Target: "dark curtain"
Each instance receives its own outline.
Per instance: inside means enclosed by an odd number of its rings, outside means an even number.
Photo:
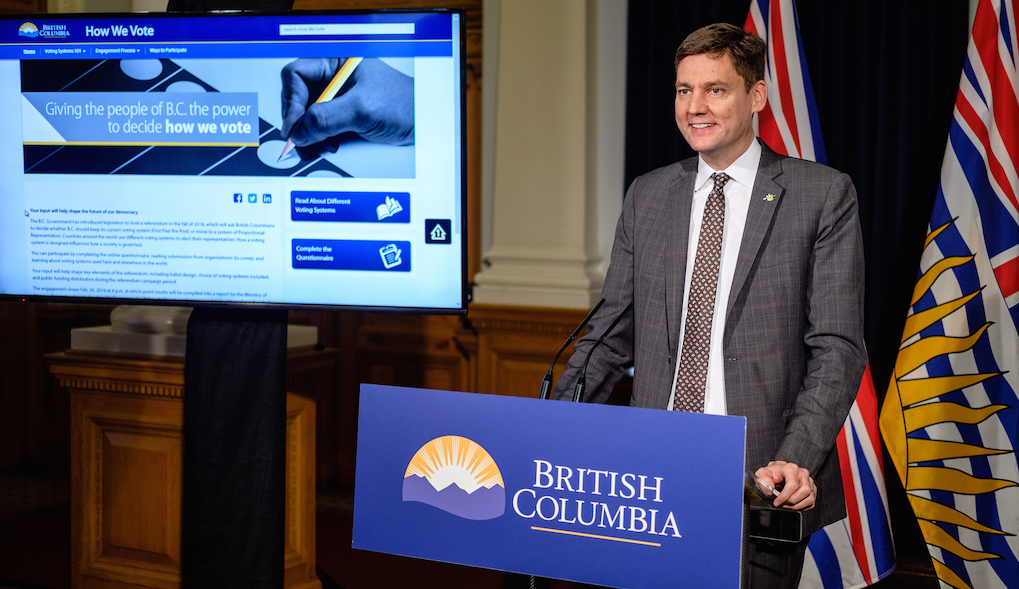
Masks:
[[[858,189],[867,263],[866,335],[874,378],[880,400],[884,397],[916,278],[922,246],[937,187],[968,40],[968,9],[966,1],[903,1],[861,0],[852,4],[807,2],[800,8],[800,22],[830,163],[851,175]]]
[[[797,4],[802,40],[815,95],[822,133],[830,165],[851,175],[858,192],[867,263],[865,332],[875,386],[883,401],[917,274],[920,256],[939,176],[968,39],[968,2],[961,0],[858,0],[854,2],[800,0]],[[749,8],[748,0],[632,0],[629,4],[626,145],[625,175],[627,184],[642,173],[693,154],[674,125],[674,50],[688,33],[713,21],[744,25]],[[900,565],[908,559],[913,566],[931,567],[917,525],[892,468],[886,472],[893,529]]]
[[[256,311],[196,307],[188,323],[185,368],[184,411],[184,447],[182,525],[182,586],[186,589],[277,589],[283,586],[284,552],[286,377],[287,311]]]
[[[625,182],[627,186],[636,177],[651,170],[694,155],[677,129],[674,116],[675,73],[674,58],[677,47],[689,33],[703,26],[716,22],[727,22],[742,25],[747,15],[749,5],[747,1],[723,0],[630,0],[628,13],[625,166]]]

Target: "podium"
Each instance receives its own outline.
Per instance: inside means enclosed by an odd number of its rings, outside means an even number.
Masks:
[[[670,586],[739,588],[741,576],[746,418],[418,389],[362,385],[359,417],[353,541],[354,548],[429,559],[538,576],[623,588]]]
[[[50,371],[71,396],[72,588],[77,589],[137,589],[141,587],[172,589],[180,588],[181,504],[184,359],[68,351],[46,356]],[[304,347],[288,349],[286,444],[287,459],[286,470],[284,585],[285,589],[322,589],[315,572],[315,396],[320,383],[327,383],[338,362],[336,351]]]

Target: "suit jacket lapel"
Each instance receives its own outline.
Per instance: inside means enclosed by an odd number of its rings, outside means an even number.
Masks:
[[[694,157],[681,162],[679,175],[669,194],[665,195],[670,201],[667,218],[668,227],[665,253],[667,330],[667,342],[670,353],[677,349],[682,317],[682,307],[684,291],[691,208],[698,163],[698,159]]]
[[[732,312],[736,301],[745,284],[754,263],[758,256],[764,240],[785,190],[779,183],[781,172],[781,157],[761,142],[763,150],[751,197],[745,228],[726,310],[727,318]]]

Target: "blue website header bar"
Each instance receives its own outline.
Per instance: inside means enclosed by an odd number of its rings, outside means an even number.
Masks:
[[[199,58],[259,57],[301,57],[355,55],[388,57],[449,56],[453,54],[454,31],[459,29],[458,13],[429,13],[394,12],[369,14],[205,15],[135,15],[63,17],[11,15],[0,18],[0,59],[72,59],[182,57]]]

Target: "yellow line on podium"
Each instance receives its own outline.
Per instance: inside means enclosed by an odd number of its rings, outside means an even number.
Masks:
[[[635,540],[606,536],[585,533],[570,531],[545,528],[532,526],[532,530],[571,535],[621,542],[660,547],[660,543]]]

